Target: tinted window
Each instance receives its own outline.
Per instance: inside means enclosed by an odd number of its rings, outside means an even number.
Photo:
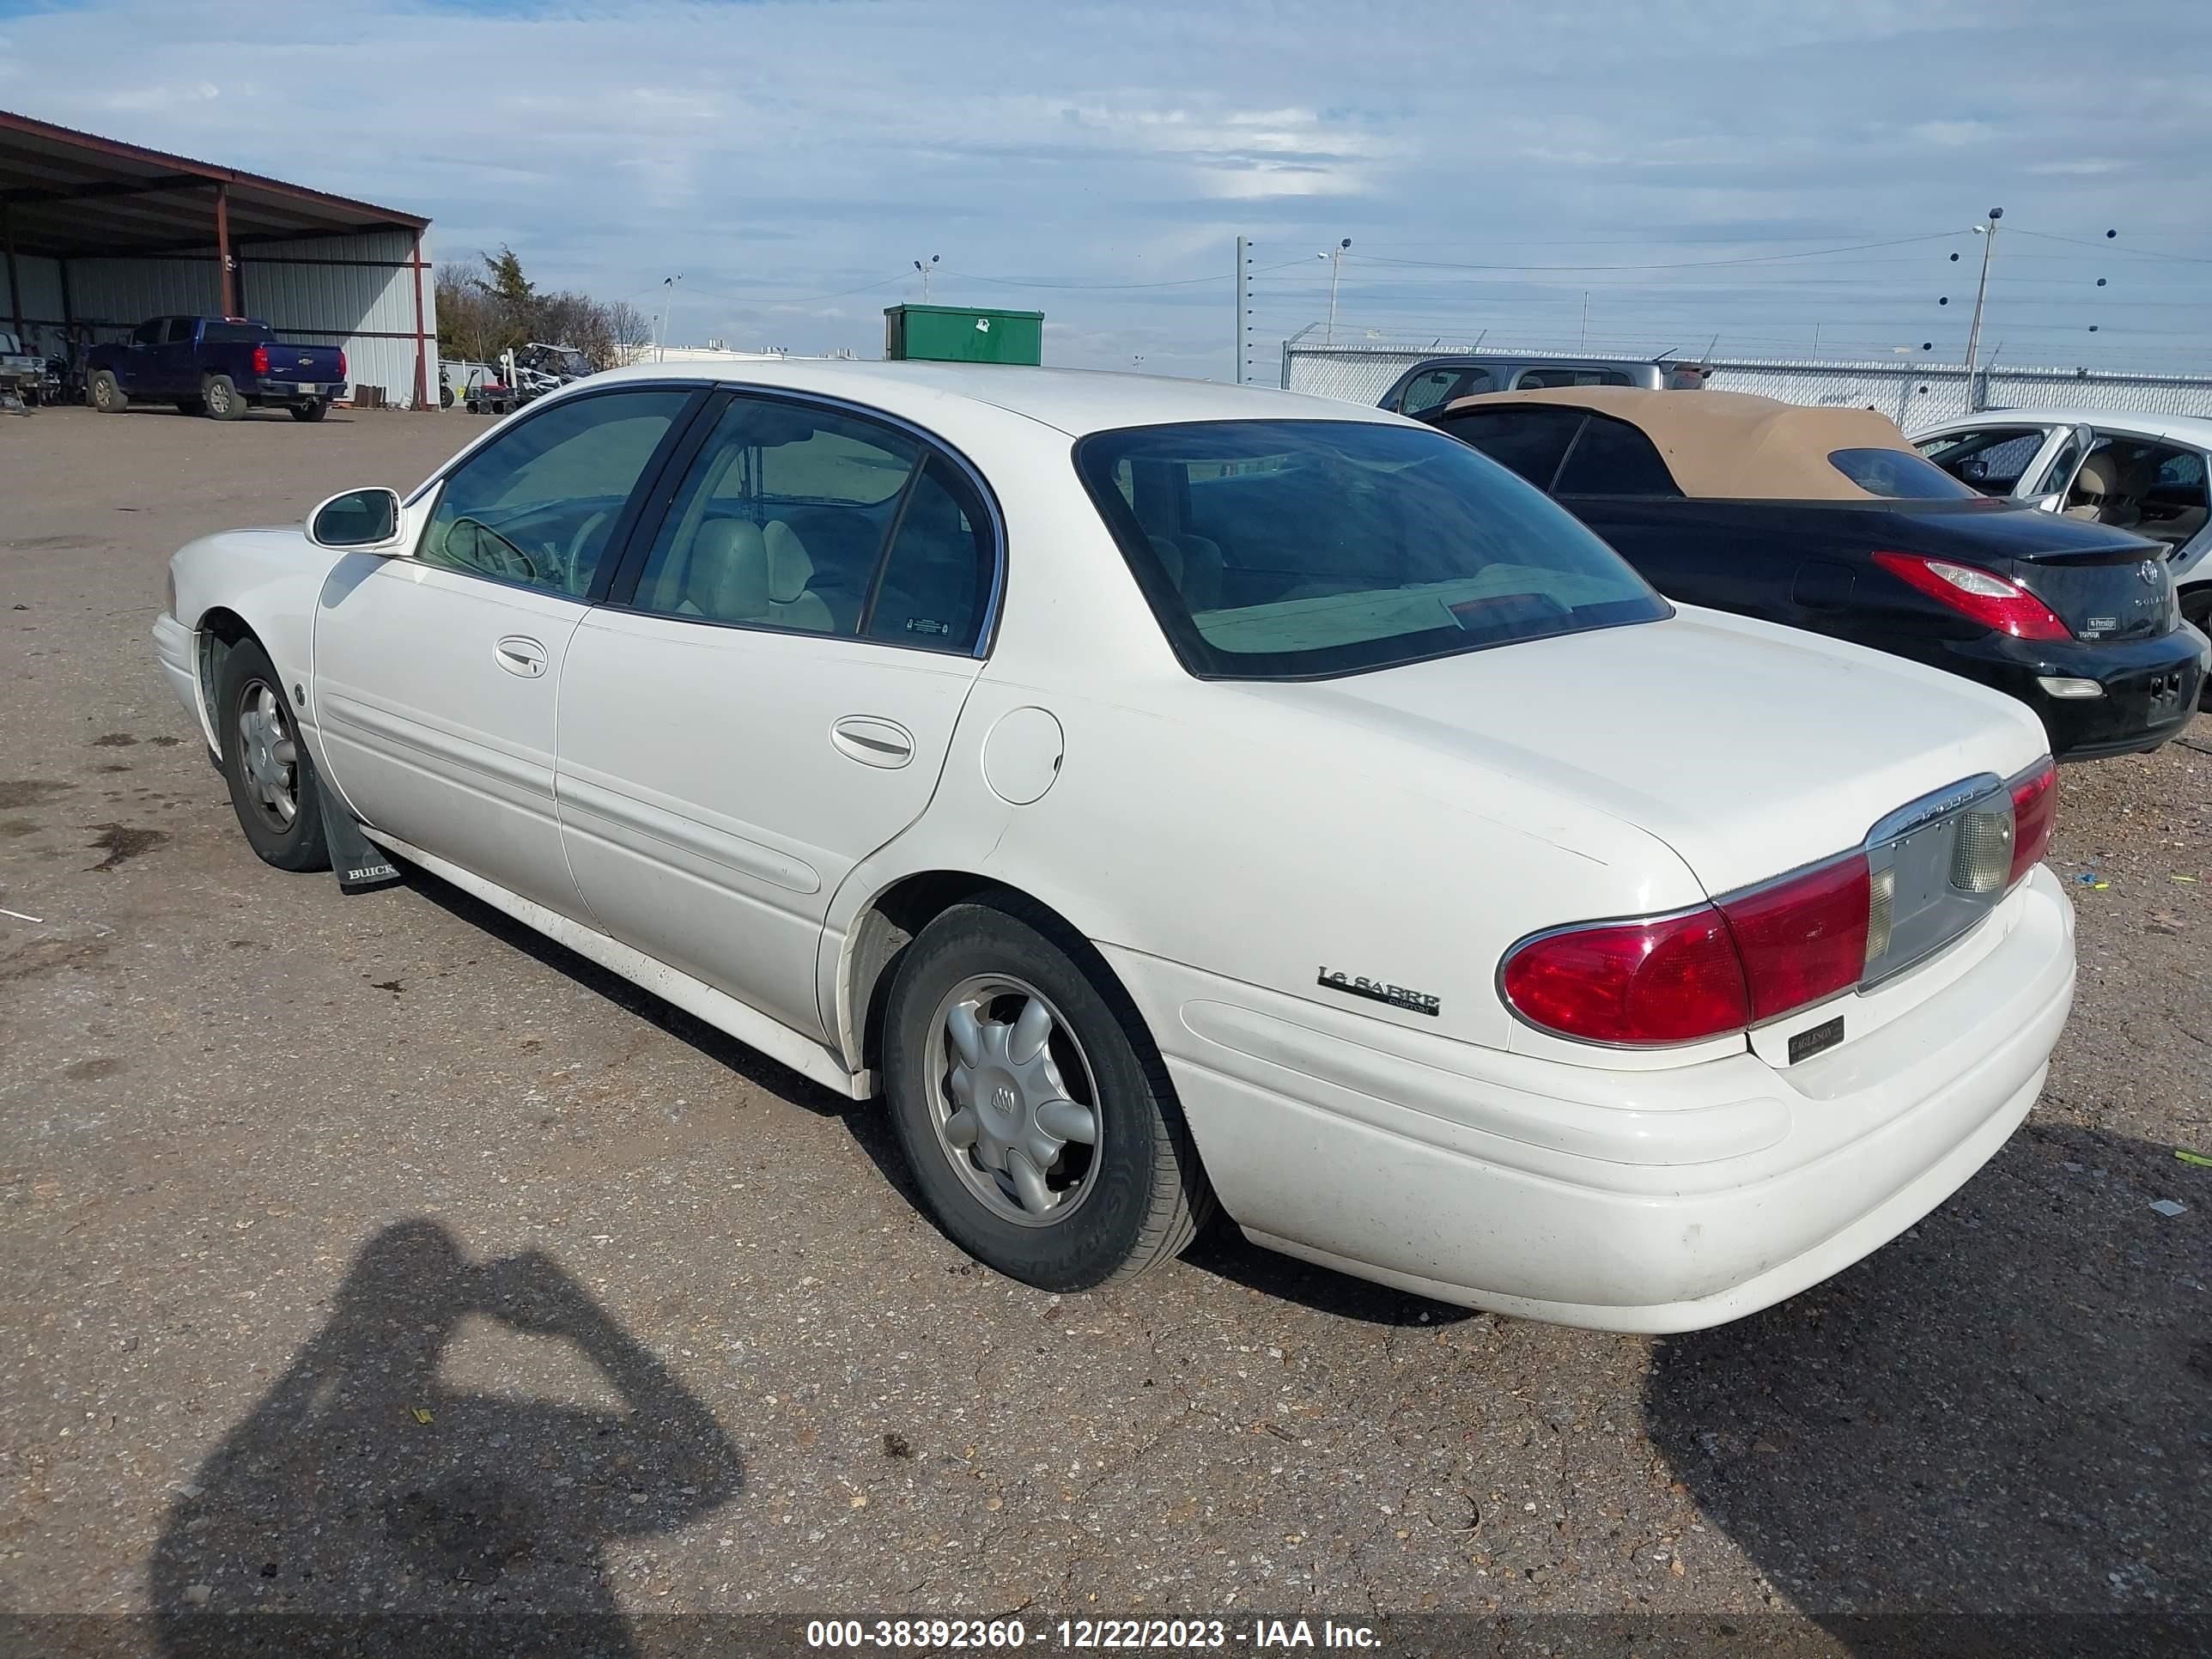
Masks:
[[[1916,446],[1924,457],[1954,477],[1987,495],[2010,495],[2045,441],[2045,433],[2041,428],[2003,428],[1982,429],[1923,440]]]
[[[1487,392],[1496,389],[1494,379],[1486,368],[1461,367],[1434,369],[1419,376],[1407,386],[1398,407],[1406,414],[1416,415],[1441,407],[1460,398]]]
[[[1679,496],[1680,493],[1656,447],[1641,429],[1627,422],[1592,413],[1585,423],[1557,478],[1556,492],[1562,495]]]
[[[1151,427],[1096,434],[1076,446],[1076,466],[1185,666],[1200,676],[1255,678],[1310,678],[1367,670],[1588,629],[1652,620],[1671,613],[1644,580],[1574,519],[1469,447],[1438,433],[1364,422],[1253,421]]]
[[[1532,368],[1522,372],[1515,382],[1515,389],[1530,389],[1604,386],[1626,386],[1632,383],[1626,372],[1615,369],[1571,368]]]
[[[1889,499],[1909,500],[1972,499],[1981,494],[1913,452],[1877,447],[1844,448],[1830,453],[1829,462],[1855,483],[1874,495]]]
[[[1441,429],[1473,446],[1543,489],[1548,489],[1562,459],[1586,416],[1581,410],[1528,406],[1516,409],[1469,413],[1439,423]]]
[[[141,324],[131,333],[131,338],[133,344],[155,345],[161,343],[165,319],[155,319]]]
[[[911,646],[962,652],[973,649],[988,603],[996,550],[990,520],[980,495],[963,472],[940,456],[933,456],[912,486],[861,631],[867,637]]]
[[[856,633],[904,489],[921,456],[921,445],[902,433],[848,416],[771,399],[738,398],[728,404],[690,467],[649,552],[632,602],[641,610],[709,621],[850,635]]]
[[[273,341],[274,331],[263,325],[237,322],[211,321],[205,325],[201,334],[202,342],[211,343],[259,343]],[[185,337],[190,338],[190,323],[187,319]]]
[[[586,594],[617,520],[652,456],[690,398],[690,392],[672,389],[619,392],[568,399],[520,416],[447,477],[416,555],[424,562],[576,597]]]
[[[194,334],[194,319],[184,317],[169,319],[164,338],[164,343],[191,343]]]

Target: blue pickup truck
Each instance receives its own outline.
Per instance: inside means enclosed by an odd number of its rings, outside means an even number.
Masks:
[[[142,322],[125,343],[97,345],[88,353],[87,398],[100,412],[122,412],[132,401],[168,403],[185,413],[203,413],[217,420],[236,420],[253,407],[286,407],[296,421],[318,422],[345,389],[348,365],[341,348],[283,343],[264,322],[240,318],[168,316]]]

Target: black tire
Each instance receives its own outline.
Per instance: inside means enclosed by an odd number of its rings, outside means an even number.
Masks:
[[[450,385],[441,385],[439,396],[441,409],[449,410],[454,405],[455,395]]]
[[[326,871],[331,864],[321,814],[318,777],[306,746],[296,742],[296,723],[285,688],[259,642],[248,637],[229,650],[220,673],[216,708],[222,751],[221,766],[241,830],[259,858],[277,868],[292,872]],[[289,796],[295,808],[289,819],[265,803],[255,785],[247,753],[249,739],[241,725],[249,700],[258,702],[264,690],[270,696],[284,735],[292,741]]]
[[[122,413],[127,406],[127,399],[113,374],[102,369],[93,374],[88,387],[87,399],[96,411],[103,413]]]
[[[316,400],[309,402],[288,405],[291,417],[297,422],[312,423],[321,421],[327,412],[329,405],[326,401]]]
[[[954,906],[931,921],[902,953],[885,1006],[883,1054],[885,1091],[896,1130],[933,1218],[951,1240],[983,1264],[1019,1281],[1054,1291],[1083,1290],[1132,1278],[1186,1249],[1212,1211],[1213,1199],[1164,1064],[1134,1006],[1091,945],[1042,910],[1012,896]],[[932,1037],[944,1001],[969,982],[1002,975],[1035,988],[1060,1018],[1053,1044],[1073,1037],[1077,1049],[1054,1048],[1071,1100],[1088,1091],[1096,1134],[1090,1148],[1065,1145],[1053,1168],[1061,1170],[1073,1151],[1087,1172],[1065,1214],[1026,1224],[1002,1213],[969,1184],[992,1181],[976,1151],[955,1152],[938,1127],[952,1105],[944,1076],[929,1073],[951,1049]],[[969,1159],[968,1175],[955,1168],[955,1158]]]
[[[187,398],[176,400],[175,406],[179,414],[190,416],[198,416],[205,413],[204,399],[198,398]]]
[[[214,374],[207,376],[204,381],[203,402],[206,415],[218,421],[230,421],[240,418],[247,412],[248,404],[232,379],[228,374]]]

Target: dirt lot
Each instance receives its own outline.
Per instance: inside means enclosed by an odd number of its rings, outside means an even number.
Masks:
[[[220,1612],[548,1609],[602,1618],[606,1651],[691,1650],[679,1613],[939,1616],[1303,1613],[1370,1619],[1423,1611],[1632,1616],[1628,1626],[1492,1625],[1480,1640],[1578,1630],[1639,1652],[1700,1613],[1711,1639],[1813,1652],[1936,1651],[1857,1615],[2023,1613],[2101,1651],[2151,1641],[2145,1616],[2212,1613],[2212,1173],[2172,1154],[2212,1145],[2212,717],[2160,754],[2067,769],[2055,859],[2081,915],[2081,999],[2032,1123],[1961,1194],[1870,1261],[1779,1308],[1716,1332],[1655,1342],[1470,1316],[1305,1268],[1223,1238],[1127,1292],[1062,1300],[975,1269],[915,1213],[884,1124],[428,879],[359,898],[257,863],[148,643],[168,552],[204,532],[291,519],[337,488],[415,482],[475,428],[471,417],[335,413],[325,425],[53,410],[0,422],[0,906],[39,921],[0,917],[1,1613],[153,1614],[129,1638],[149,1651],[202,1652]]]

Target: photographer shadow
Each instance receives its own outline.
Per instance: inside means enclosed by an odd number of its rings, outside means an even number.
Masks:
[[[740,1456],[710,1412],[549,1257],[534,1253],[476,1265],[437,1223],[415,1219],[386,1228],[361,1251],[337,1293],[331,1317],[247,1418],[225,1437],[172,1508],[150,1561],[150,1602],[161,1652],[177,1659],[245,1654],[560,1653],[563,1659],[599,1659],[637,1651],[601,1559],[606,1543],[674,1530],[716,1509],[741,1488]],[[513,1395],[460,1389],[441,1377],[441,1360],[465,1321],[511,1336],[563,1339],[621,1405],[617,1411],[528,1396],[524,1376]]]

